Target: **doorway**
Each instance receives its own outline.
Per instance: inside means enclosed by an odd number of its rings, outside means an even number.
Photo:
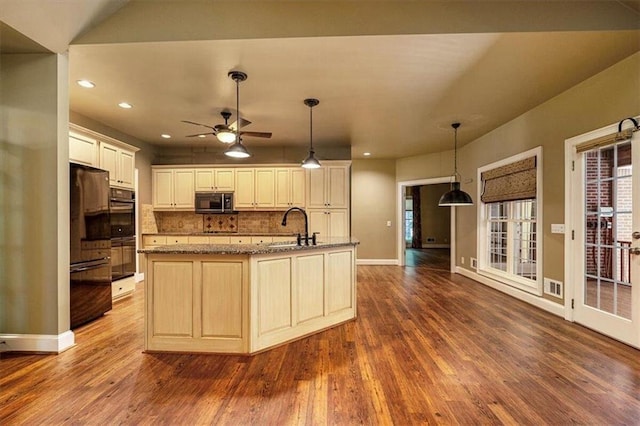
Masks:
[[[416,220],[422,224],[424,215],[418,212],[433,207],[446,212],[447,208],[437,206],[442,184],[448,188],[451,177],[436,178],[399,182],[397,196],[398,217],[404,219],[399,221],[397,242],[398,252],[398,265],[403,266],[411,266],[428,264],[434,267],[442,268],[453,272],[455,267],[453,260],[455,256],[455,209],[449,208],[448,217],[446,227],[448,231],[443,234],[441,228],[436,235],[436,229],[424,228],[425,232],[418,236],[414,234],[414,224]],[[414,208],[414,200],[416,196],[424,199]],[[415,192],[417,187],[426,187],[421,192]],[[432,187],[434,191],[429,191]]]
[[[622,139],[608,138],[607,135],[616,134],[617,126],[612,126],[571,140],[573,171],[570,178],[570,193],[573,200],[571,213],[569,217],[572,233],[570,261],[572,266],[569,271],[572,275],[570,279],[575,283],[572,296],[573,320],[597,331],[636,347],[640,347],[640,250],[640,193],[640,186],[640,132],[631,133],[630,138]],[[603,140],[598,143],[591,142],[599,139]]]

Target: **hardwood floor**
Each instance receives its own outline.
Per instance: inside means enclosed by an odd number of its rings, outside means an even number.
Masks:
[[[0,354],[0,424],[227,424],[232,425],[351,424],[599,424],[638,424],[640,420],[640,352],[460,276],[427,267],[358,266],[358,320],[252,357],[207,355],[143,353],[143,286],[139,285],[133,297],[115,304],[113,310],[101,319],[76,330],[77,346],[59,355]]]

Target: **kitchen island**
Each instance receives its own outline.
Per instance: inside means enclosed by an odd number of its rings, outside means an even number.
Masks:
[[[313,245],[298,246],[294,243],[250,244],[182,244],[162,246],[139,250],[145,254],[146,267],[145,286],[145,351],[230,353],[237,354],[253,354],[356,318],[356,276],[355,265],[357,240],[350,238],[336,238]]]

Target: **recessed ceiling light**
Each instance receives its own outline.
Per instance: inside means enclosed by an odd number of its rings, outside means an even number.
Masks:
[[[369,156],[372,154],[369,152],[364,152],[363,155],[365,156]]]
[[[131,109],[132,107],[132,105],[126,102],[122,102],[117,105],[120,107],[126,109]]]
[[[92,82],[88,80],[77,80],[77,84],[85,88],[94,88],[95,86],[96,85]]]
[[[161,137],[166,139],[170,139],[171,137],[171,135],[167,134],[161,134]]]

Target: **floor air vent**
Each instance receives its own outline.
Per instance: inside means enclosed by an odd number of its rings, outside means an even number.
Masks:
[[[560,298],[564,297],[563,296],[563,284],[562,282],[545,278],[544,281],[544,293]]]

